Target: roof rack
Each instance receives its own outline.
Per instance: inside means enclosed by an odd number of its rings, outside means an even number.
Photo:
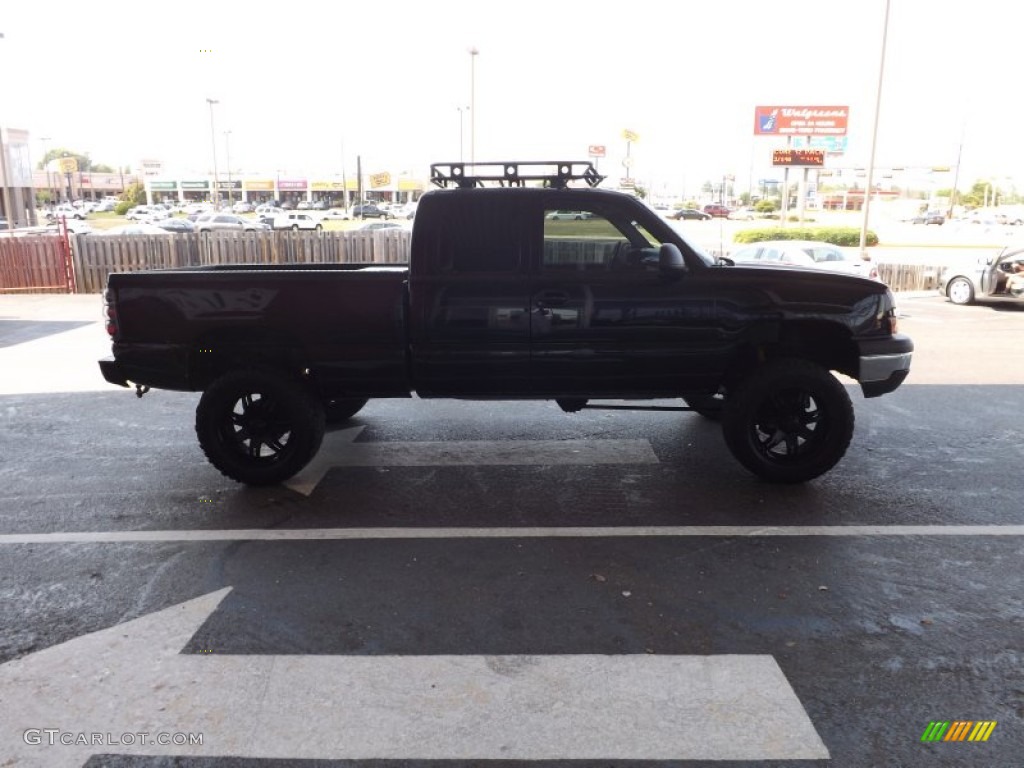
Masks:
[[[464,188],[484,187],[486,182],[496,182],[498,186],[522,186],[529,181],[541,181],[553,188],[564,189],[573,181],[583,181],[591,187],[596,187],[605,177],[598,174],[592,163],[588,161],[510,161],[512,162],[440,163],[431,165],[431,182],[441,188],[453,187]]]

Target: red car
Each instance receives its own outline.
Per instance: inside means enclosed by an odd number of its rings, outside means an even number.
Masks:
[[[727,207],[720,204],[708,204],[703,207],[704,212],[713,217],[718,217],[727,218],[732,211]]]

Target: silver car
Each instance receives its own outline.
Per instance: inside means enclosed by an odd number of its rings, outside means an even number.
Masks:
[[[729,258],[737,264],[796,266],[862,276],[878,280],[878,268],[870,261],[866,261],[857,254],[823,241],[786,240],[756,242],[741,248],[729,254]]]
[[[962,305],[970,304],[977,300],[996,303],[1006,302],[1013,303],[1024,303],[1024,296],[1016,296],[1007,291],[1007,283],[1016,263],[1024,264],[1024,245],[1007,246],[993,257],[979,259],[972,264],[960,266],[948,267],[942,272],[939,284],[939,292],[955,304]]]

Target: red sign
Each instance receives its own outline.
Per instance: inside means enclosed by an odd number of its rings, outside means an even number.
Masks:
[[[846,136],[849,112],[849,106],[756,106],[754,129],[756,135],[785,136]]]
[[[588,149],[588,153],[590,157],[606,157],[606,149],[605,145],[589,145]]]

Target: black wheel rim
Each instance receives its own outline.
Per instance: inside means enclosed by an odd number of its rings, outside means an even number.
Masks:
[[[286,409],[281,401],[266,393],[248,392],[236,397],[222,422],[220,432],[223,441],[234,451],[248,460],[269,465],[279,460],[288,450],[292,437],[292,424]]]
[[[786,464],[796,462],[817,451],[828,431],[827,414],[820,401],[809,391],[798,388],[778,390],[760,404],[750,425],[750,435],[761,457],[768,462]]]

